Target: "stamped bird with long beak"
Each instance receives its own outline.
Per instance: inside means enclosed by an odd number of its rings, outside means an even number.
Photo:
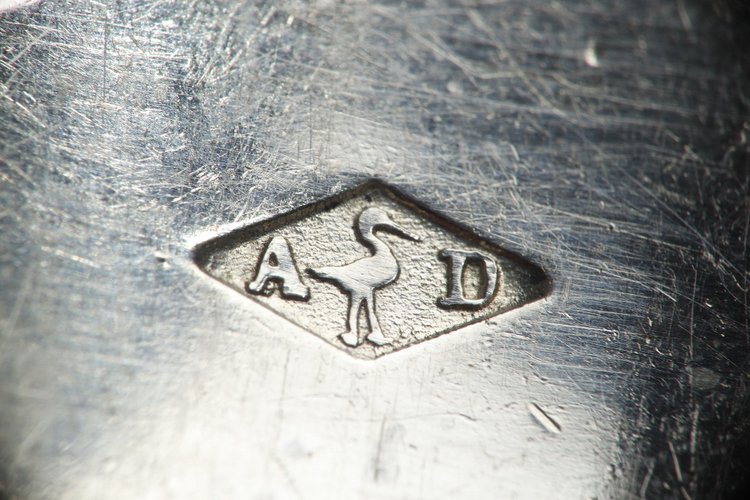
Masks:
[[[341,340],[348,346],[355,347],[361,343],[358,325],[359,310],[364,306],[370,331],[366,339],[378,346],[393,342],[382,333],[376,314],[374,292],[396,281],[400,272],[400,266],[389,246],[375,235],[375,230],[385,230],[405,239],[418,242],[418,238],[412,236],[391,220],[385,212],[378,208],[367,208],[359,214],[356,230],[361,241],[372,251],[372,255],[342,266],[332,266],[313,269],[308,268],[307,272],[317,279],[332,282],[345,293],[349,295],[349,302],[347,318],[347,331],[340,335]]]

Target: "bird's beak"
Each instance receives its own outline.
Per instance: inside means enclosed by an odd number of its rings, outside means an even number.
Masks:
[[[405,239],[416,242],[421,242],[420,238],[411,235],[402,228],[402,227],[391,221],[388,227],[392,233]]]

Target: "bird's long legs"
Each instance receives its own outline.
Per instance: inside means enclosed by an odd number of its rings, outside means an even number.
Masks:
[[[379,346],[393,342],[383,335],[382,331],[375,313],[373,295],[370,294],[366,297],[352,296],[347,317],[347,332],[340,334],[341,339],[347,346],[356,347],[359,343],[359,337],[358,318],[360,309],[364,305],[367,316],[370,332],[366,339]]]
[[[382,345],[391,343],[391,340],[384,336],[382,332],[377,318],[375,313],[374,304],[374,298],[371,292],[364,301],[371,333],[367,337],[368,340],[377,345]]]
[[[348,346],[355,347],[359,344],[358,325],[358,315],[364,299],[363,297],[352,296],[350,300],[349,309],[347,319],[347,332],[340,335],[341,340]]]

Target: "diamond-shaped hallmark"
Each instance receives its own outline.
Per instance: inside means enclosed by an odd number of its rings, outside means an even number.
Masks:
[[[267,221],[251,225],[202,243],[194,249],[195,262],[207,274],[355,357],[373,359],[543,298],[550,292],[551,282],[541,268],[453,223],[431,213],[413,200],[381,182],[371,181],[359,187]]]

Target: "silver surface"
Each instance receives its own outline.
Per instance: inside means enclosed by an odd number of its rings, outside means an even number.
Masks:
[[[747,31],[735,3],[676,1],[526,1],[497,2],[353,3],[343,2],[43,2],[29,10],[0,15],[0,491],[8,498],[717,498],[742,488],[748,453],[748,228],[750,219]],[[201,273],[189,251],[208,234],[272,218],[373,179],[383,179],[439,215],[542,267],[555,285],[547,299],[375,360],[356,360]]]

